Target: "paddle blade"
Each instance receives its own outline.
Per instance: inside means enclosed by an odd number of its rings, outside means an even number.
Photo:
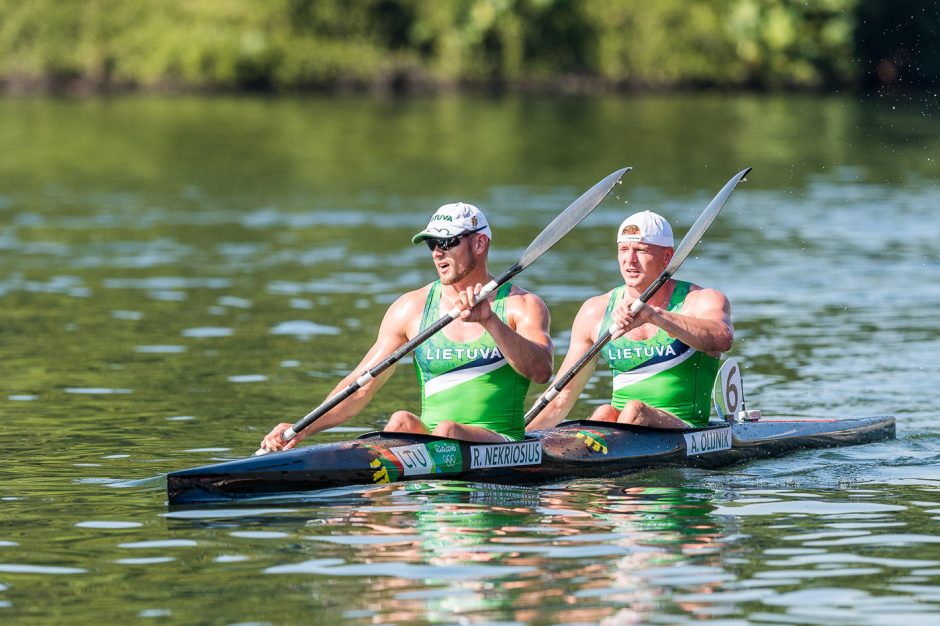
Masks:
[[[583,220],[610,192],[624,174],[633,168],[625,167],[612,173],[589,189],[577,199],[564,211],[556,217],[528,247],[517,264],[518,272],[526,268],[548,250]]]
[[[689,255],[723,207],[739,182],[743,181],[752,168],[748,167],[731,178],[713,199],[699,217],[693,224],[686,235],[675,250],[673,257],[664,273],[670,276],[674,273]]]

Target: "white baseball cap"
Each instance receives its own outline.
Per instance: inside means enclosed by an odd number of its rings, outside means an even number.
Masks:
[[[413,236],[412,243],[418,243],[429,238],[447,238],[471,232],[476,232],[484,234],[492,240],[492,234],[485,216],[479,208],[473,205],[461,202],[442,205],[438,208],[431,218],[426,228]]]
[[[674,247],[674,239],[672,230],[667,220],[656,213],[646,210],[632,215],[625,219],[618,228],[617,243],[632,242],[646,243],[669,248]]]

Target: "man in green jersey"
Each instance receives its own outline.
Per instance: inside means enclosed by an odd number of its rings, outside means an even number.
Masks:
[[[617,237],[617,257],[624,285],[585,301],[573,323],[570,347],[560,371],[565,372],[585,354],[605,329],[611,328],[612,339],[601,352],[611,368],[613,376],[612,402],[595,409],[590,419],[662,428],[686,428],[706,425],[710,412],[710,394],[719,365],[720,354],[730,349],[733,338],[729,301],[721,292],[682,281],[669,279],[634,316],[630,310],[631,305],[668,265],[674,253],[674,241],[671,227],[663,217],[650,211],[644,211],[630,216],[620,224]],[[569,384],[528,426],[528,431],[552,427],[567,416],[594,371],[596,359],[581,370]]]
[[[472,441],[489,442],[513,441],[524,437],[524,400],[531,380],[544,384],[551,376],[553,347],[548,331],[549,313],[542,299],[508,282],[474,307],[470,304],[491,277],[486,265],[492,234],[484,214],[475,206],[460,202],[441,206],[432,217],[427,227],[412,238],[413,243],[426,242],[440,279],[398,298],[386,311],[375,342],[356,369],[337,385],[330,396],[349,386],[364,371],[371,368],[455,307],[462,310],[459,317],[415,350],[414,361],[422,395],[422,412],[396,411],[391,417],[385,431],[423,433]],[[308,435],[341,424],[359,413],[394,372],[392,366],[284,444],[281,435],[291,424],[281,423],[264,438],[261,446],[272,451],[291,448]]]

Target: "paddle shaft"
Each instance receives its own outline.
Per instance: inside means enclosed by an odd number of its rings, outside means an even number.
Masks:
[[[484,286],[473,302],[473,307],[514,276],[521,272],[548,250],[587,216],[609,193],[622,176],[632,168],[628,167],[615,171],[597,183],[577,199],[550,223],[528,247],[518,262]],[[422,343],[459,317],[462,309],[455,307],[437,321],[360,376],[352,383],[329,398],[325,402],[302,418],[284,432],[281,438],[286,442],[294,438],[297,434],[348,398],[387,369],[396,363]],[[261,448],[254,454],[259,455],[268,453],[267,449]]]
[[[731,194],[738,182],[743,181],[752,168],[746,168],[731,178],[710,203],[692,226],[677,248],[670,262],[660,275],[648,286],[631,306],[631,312],[635,315],[675,273],[700,240]],[[598,338],[585,354],[566,372],[557,379],[525,415],[525,425],[530,424],[535,418],[575,377],[588,363],[595,359],[602,349],[613,338],[609,327]]]

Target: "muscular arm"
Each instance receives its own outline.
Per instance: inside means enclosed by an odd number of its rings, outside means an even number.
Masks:
[[[608,294],[590,299],[583,304],[573,323],[569,350],[557,374],[563,375],[590,349],[597,337],[597,330],[605,311]],[[527,427],[527,432],[553,427],[567,417],[593,373],[597,359],[595,358],[585,366],[572,380],[542,411]]]
[[[376,341],[353,371],[348,375],[328,394],[327,398],[331,397],[353,383],[361,375],[408,341],[409,325],[421,312],[420,308],[415,310],[418,292],[411,292],[402,296],[387,310],[380,327]],[[283,443],[281,435],[291,424],[283,423],[274,428],[263,440],[262,447],[271,450],[290,449],[307,436],[337,426],[352,418],[365,408],[377,392],[391,376],[396,367],[391,366],[374,379],[365,384],[341,403],[312,423],[289,442]]]
[[[510,304],[508,319],[514,328],[508,326],[494,314],[490,314],[482,323],[487,332],[493,337],[502,354],[513,368],[522,375],[537,383],[547,382],[551,376],[553,363],[553,346],[549,332],[549,314],[544,302],[533,294],[525,293],[513,297],[515,301]]]
[[[733,341],[733,330],[730,313],[730,302],[721,292],[711,289],[693,289],[687,296],[680,313],[670,311],[658,307],[644,306],[632,320],[627,316],[620,317],[618,313],[632,303],[623,303],[614,314],[614,320],[623,319],[626,323],[623,328],[623,332],[614,332],[614,338],[618,337],[631,328],[647,323],[651,323],[663,329],[671,336],[699,351],[716,357],[730,349]]]
[[[549,314],[546,306],[540,298],[514,286],[507,301],[507,325],[491,310],[490,303],[493,295],[471,307],[475,295],[480,293],[482,285],[478,284],[459,293],[456,302],[461,309],[460,320],[479,323],[494,339],[501,353],[518,373],[535,382],[544,383],[551,377],[553,362],[553,346],[549,333]]]

